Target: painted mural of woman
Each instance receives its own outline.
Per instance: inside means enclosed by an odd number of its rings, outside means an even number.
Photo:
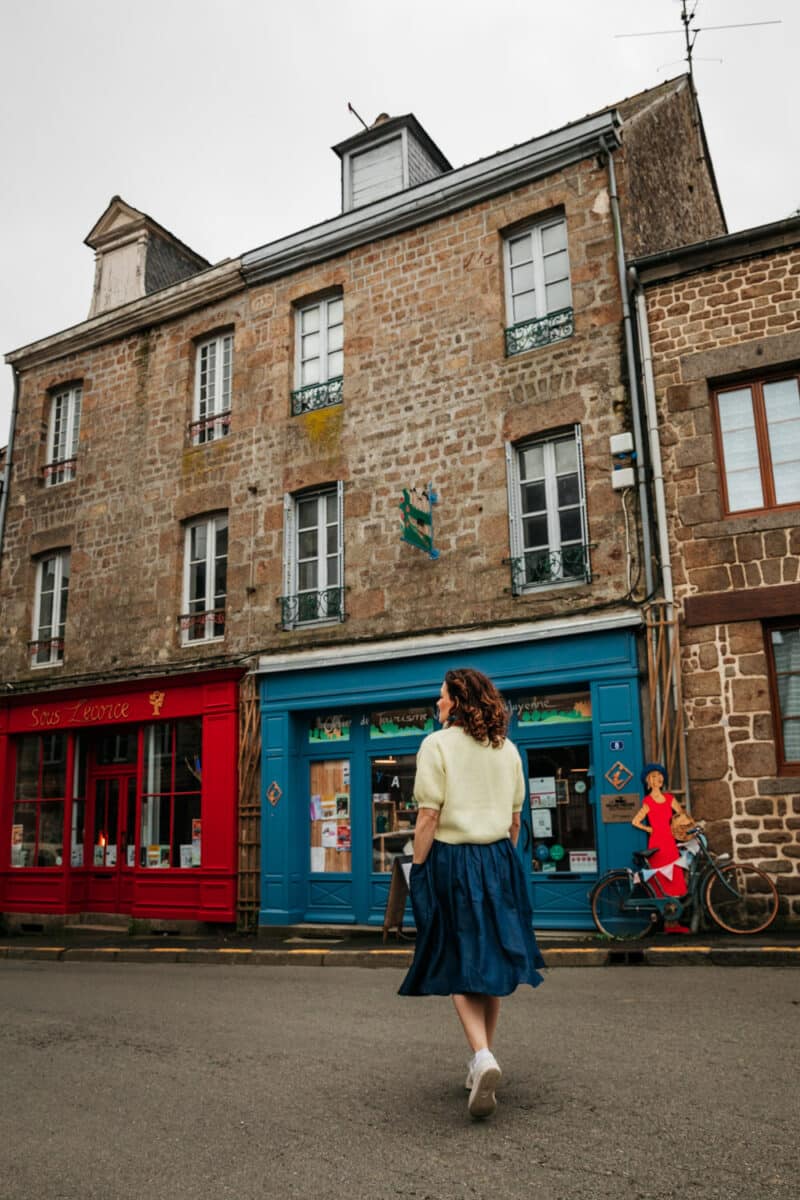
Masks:
[[[680,854],[677,843],[671,831],[671,821],[677,815],[688,817],[684,809],[670,792],[663,791],[667,784],[667,774],[664,766],[656,763],[646,764],[641,776],[646,794],[643,804],[632,819],[633,826],[648,834],[648,848],[656,851],[649,860],[651,867],[657,871],[650,880],[656,891],[666,896],[682,897],[686,892],[686,879],[684,869],[678,865]],[[675,923],[665,923],[665,932],[689,933],[688,927]]]

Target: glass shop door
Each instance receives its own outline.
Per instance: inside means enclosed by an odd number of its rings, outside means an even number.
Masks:
[[[136,776],[134,771],[97,774],[92,777],[90,795],[90,818],[85,832],[93,838],[85,860],[90,869],[90,879],[87,900],[96,910],[111,912],[126,911],[135,858]]]
[[[528,777],[528,799],[524,808],[519,848],[530,872],[535,926],[542,928],[582,928],[591,926],[588,892],[598,873],[598,849],[596,807],[589,743],[520,747]]]

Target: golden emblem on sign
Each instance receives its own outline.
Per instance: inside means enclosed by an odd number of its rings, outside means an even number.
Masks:
[[[277,804],[282,795],[282,790],[276,781],[273,780],[266,793],[267,798],[273,807]]]
[[[162,691],[154,691],[149,694],[148,699],[152,708],[152,715],[157,718],[160,714],[160,711],[166,698],[166,694]]]

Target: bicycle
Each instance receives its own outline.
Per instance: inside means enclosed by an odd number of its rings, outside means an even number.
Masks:
[[[593,921],[600,932],[614,939],[640,938],[664,921],[677,922],[687,918],[692,933],[698,932],[702,915],[707,915],[726,932],[738,934],[757,934],[768,928],[776,918],[779,904],[776,886],[766,873],[752,865],[731,861],[728,854],[714,855],[700,826],[690,830],[692,852],[687,867],[687,893],[680,897],[659,894],[644,873],[655,850],[634,851],[634,868],[614,869],[606,873],[595,885],[590,894]]]

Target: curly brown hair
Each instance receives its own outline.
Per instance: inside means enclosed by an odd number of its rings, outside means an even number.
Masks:
[[[462,726],[469,735],[479,742],[488,742],[495,748],[503,744],[507,733],[508,715],[502,696],[489,678],[480,671],[470,668],[459,668],[446,671],[445,677],[448,693],[453,703],[449,723]]]

